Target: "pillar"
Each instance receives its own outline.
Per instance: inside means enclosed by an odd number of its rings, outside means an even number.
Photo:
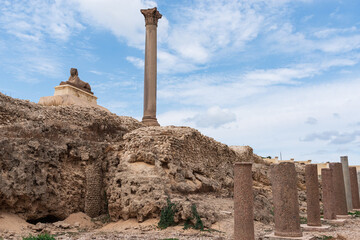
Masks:
[[[322,190],[323,192],[322,196],[323,206],[323,211],[324,219],[330,220],[335,219],[336,219],[335,206],[336,203],[334,194],[333,177],[333,169],[326,168],[322,168],[321,171]]]
[[[359,191],[359,199],[360,197],[360,172],[358,172],[357,175],[358,179]]]
[[[309,164],[305,166],[305,180],[306,186],[307,208],[307,225],[310,226],[321,226],[320,213],[319,191],[319,184],[317,170],[317,164]]]
[[[342,163],[329,163],[329,167],[334,171],[332,171],[333,181],[333,190],[335,201],[335,214],[338,215],[347,215],[347,206],[345,192],[344,178],[343,176]]]
[[[275,227],[275,236],[288,237],[301,237],[302,233],[300,227],[299,206],[297,188],[297,175],[294,163],[288,162],[283,162],[285,163],[274,164],[270,166],[271,174],[271,179],[273,198],[274,209]]]
[[[234,166],[234,240],[255,240],[254,229],[254,215],[253,211],[254,205],[253,189],[252,170],[252,163],[235,163]]]
[[[352,197],[353,209],[360,209],[359,189],[358,183],[357,172],[356,167],[349,167],[350,179],[351,189]]]
[[[144,114],[142,120],[143,123],[148,126],[159,126],[156,116],[156,103],[157,81],[157,26],[158,20],[163,16],[158,12],[156,7],[151,9],[142,9],[141,12],[145,18],[146,31],[145,50],[145,57],[144,80]]]
[[[340,157],[342,165],[343,173],[344,180],[345,192],[347,207],[347,211],[351,211],[353,209],[352,202],[351,189],[349,172],[348,159],[348,157],[346,156],[342,156]]]

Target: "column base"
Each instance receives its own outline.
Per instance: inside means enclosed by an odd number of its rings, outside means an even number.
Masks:
[[[143,116],[142,123],[145,124],[147,126],[160,126],[160,125],[157,120],[156,118],[144,117]]]
[[[339,219],[350,219],[353,218],[349,215],[336,215],[336,218]]]
[[[311,231],[320,232],[329,231],[331,227],[332,226],[327,225],[315,226],[309,226],[306,224],[301,224],[301,229],[302,227],[303,231]]]
[[[332,219],[330,220],[326,219],[322,219],[323,222],[336,226],[342,226],[348,221],[345,219]]]
[[[289,237],[277,236],[273,233],[270,234],[265,236],[265,239],[274,240],[313,240],[318,239],[314,236],[310,235],[304,235],[300,237]]]

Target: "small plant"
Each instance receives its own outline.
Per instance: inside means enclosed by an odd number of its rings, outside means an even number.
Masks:
[[[195,204],[193,204],[191,208],[192,210],[192,217],[187,219],[184,225],[184,228],[185,230],[191,228],[196,229],[202,231],[204,231],[204,228],[203,223],[197,211],[197,209]],[[195,225],[192,224],[191,219],[192,221],[195,217]]]
[[[307,224],[307,218],[305,217],[300,217],[300,224]]]
[[[23,237],[23,240],[55,240],[55,238],[54,237],[50,235],[45,233],[46,234],[41,234],[37,236],[34,236],[30,235],[27,237]]]
[[[317,239],[322,240],[329,240],[334,238],[331,236],[321,235],[323,236],[317,237]]]
[[[270,213],[273,217],[274,215],[274,208],[270,209]]]
[[[357,211],[353,212],[348,212],[348,215],[350,215],[356,218],[359,218],[360,216],[360,211]]]
[[[174,220],[174,216],[177,210],[176,209],[176,205],[170,201],[170,197],[168,197],[167,200],[167,206],[166,206],[161,210],[160,219],[158,226],[161,229],[165,229],[170,226],[174,226],[175,224]]]

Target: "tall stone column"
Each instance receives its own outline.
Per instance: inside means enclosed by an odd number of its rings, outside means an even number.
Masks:
[[[322,197],[323,205],[324,219],[329,220],[336,219],[336,213],[335,206],[336,202],[334,193],[333,178],[333,170],[328,168],[324,168],[322,169],[321,170],[321,176],[322,188],[323,192]]]
[[[349,172],[348,159],[348,157],[346,156],[341,156],[340,158],[341,160],[343,172],[344,182],[346,199],[347,207],[347,211],[351,211],[353,209],[352,202],[351,189]]]
[[[288,237],[301,237],[302,233],[300,227],[299,204],[298,200],[297,185],[297,175],[294,163],[285,162],[283,163],[275,164],[271,165],[271,179],[273,198],[274,209],[275,227],[275,236]]]
[[[329,166],[331,170],[332,168],[333,182],[333,188],[335,200],[336,201],[335,206],[335,214],[338,215],[347,215],[347,207],[345,191],[344,178],[343,176],[342,163],[329,163]]]
[[[307,225],[310,226],[321,226],[320,213],[319,191],[319,186],[317,170],[317,164],[309,164],[305,166],[305,180],[306,186],[307,208]]]
[[[352,194],[352,198],[353,208],[356,209],[360,209],[359,189],[358,183],[357,172],[356,167],[349,167],[350,178],[351,190]]]
[[[254,211],[253,213],[254,206],[253,191],[252,168],[252,163],[235,163],[234,166],[234,240],[255,240],[254,229]]]
[[[143,123],[148,126],[159,126],[156,116],[156,109],[157,75],[157,26],[158,20],[163,16],[158,12],[156,7],[149,9],[142,9],[141,12],[145,18],[146,31],[145,52],[145,57],[144,80],[144,114],[142,120]]]

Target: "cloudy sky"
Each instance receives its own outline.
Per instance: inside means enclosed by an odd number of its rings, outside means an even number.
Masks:
[[[10,96],[37,102],[41,96],[53,96],[55,86],[68,79],[71,66],[78,68],[80,78],[90,83],[99,103],[118,115],[131,116],[141,120],[143,101],[143,78],[145,27],[140,9],[157,6],[163,16],[158,25],[158,118],[161,125],[191,126],[198,129],[204,134],[229,145],[250,145],[260,156],[279,156],[281,151],[283,159],[312,160],[316,162],[339,161],[340,155],[348,155],[350,164],[360,164],[360,1],[348,0],[160,0],[0,0],[0,91]]]

